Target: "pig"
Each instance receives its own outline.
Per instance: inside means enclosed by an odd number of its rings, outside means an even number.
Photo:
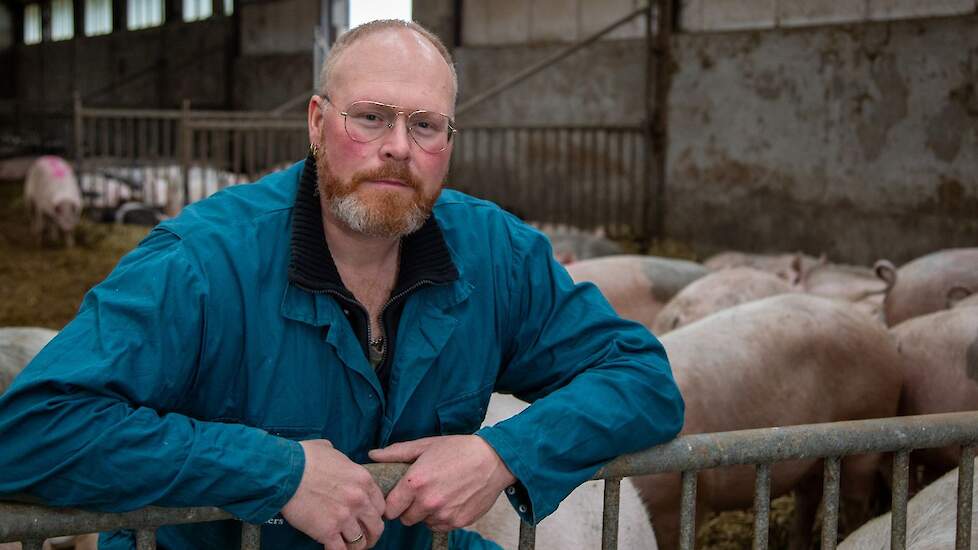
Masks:
[[[913,415],[978,410],[978,307],[959,307],[909,319],[890,329],[897,343],[904,382],[899,403],[899,415]],[[925,484],[958,465],[960,451],[957,446],[915,451],[911,456],[915,473],[919,474]]]
[[[648,328],[652,326],[660,310],[677,292],[690,283],[708,273],[705,267],[690,261],[651,256],[629,255],[615,255],[572,263],[565,267],[576,283],[593,282],[621,317],[639,322]]]
[[[860,310],[882,322],[882,308],[885,295],[891,287],[891,281],[880,276],[880,262],[875,269],[859,266],[829,263],[823,261],[812,266],[800,275],[800,285],[807,292],[816,295],[844,300],[853,304]]]
[[[557,224],[532,224],[537,227],[547,236],[551,243],[554,257],[563,266],[577,261],[613,255],[618,255],[623,253],[621,246],[607,238],[601,230],[589,232],[575,227]]]
[[[714,272],[694,281],[677,293],[661,310],[651,328],[654,333],[660,335],[693,322],[718,311],[744,303],[774,295],[797,291],[797,287],[771,273],[744,266],[729,268]]]
[[[43,242],[44,234],[48,233],[52,241],[57,240],[59,233],[68,249],[74,246],[74,231],[79,221],[82,208],[81,194],[72,168],[64,159],[54,156],[41,156],[29,169],[24,188],[24,195],[32,230],[39,244]]]
[[[58,333],[54,330],[37,327],[2,327],[0,331],[0,394],[5,391],[16,376],[51,339]]]
[[[721,311],[661,336],[686,405],[683,435],[801,424],[888,417],[895,415],[902,380],[896,345],[884,326],[841,301],[800,293],[776,295]],[[796,490],[796,523],[792,532],[792,548],[806,548],[819,499],[821,466],[816,460],[799,460],[775,464],[771,470],[771,497]],[[696,513],[700,520],[707,512],[750,507],[753,501],[754,477],[753,466],[738,466],[704,471],[699,474]],[[670,549],[678,547],[680,473],[668,473],[631,478],[649,511],[659,546]],[[880,456],[860,455],[843,459],[841,490],[849,511],[867,512]]]
[[[957,493],[959,469],[955,468],[916,494],[907,504],[907,517],[906,546],[907,550],[943,550],[955,548],[957,507]],[[851,534],[838,546],[838,550],[881,550],[889,548],[891,537],[891,513],[887,513],[867,523]],[[978,505],[971,508],[971,534],[972,546],[978,539]],[[978,503],[978,483],[974,483],[972,491],[972,499]]]
[[[918,258],[902,266],[897,270],[880,268],[881,274],[892,281],[892,285],[884,300],[883,307],[885,321],[888,326],[895,326],[907,319],[941,310],[947,308],[947,297],[950,290],[955,287],[962,287],[978,291],[978,248],[958,248],[939,251]]]
[[[603,481],[589,481],[577,488],[564,500],[556,511],[536,526],[536,547],[547,549],[596,548],[601,547],[601,536],[603,501]],[[627,478],[621,481],[618,533],[619,548],[623,550],[653,550],[657,548],[653,531],[644,507],[634,487]],[[520,520],[505,494],[501,494],[489,512],[470,527],[486,538],[493,540],[507,550],[516,550],[518,541]],[[490,400],[483,426],[496,424],[522,411],[528,404],[510,395],[494,393]]]
[[[756,254],[733,251],[727,251],[713,255],[704,262],[704,266],[713,271],[734,267],[751,267],[774,274],[792,284],[798,283],[801,273],[810,269],[819,263],[825,261],[824,257],[817,258],[798,252],[794,254]]]

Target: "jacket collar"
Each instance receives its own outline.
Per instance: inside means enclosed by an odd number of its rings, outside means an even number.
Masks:
[[[352,294],[343,284],[324,236],[321,207],[317,185],[318,177],[315,161],[310,154],[306,160],[301,174],[292,216],[292,232],[290,249],[289,280],[300,287],[314,292],[332,290],[353,299]],[[421,228],[415,232],[402,238],[402,246],[398,278],[391,295],[396,295],[409,289],[423,281],[439,284],[452,282],[460,277],[435,216],[431,215]]]

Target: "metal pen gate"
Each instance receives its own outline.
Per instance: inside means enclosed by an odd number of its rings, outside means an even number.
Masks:
[[[774,463],[802,459],[824,459],[824,512],[821,536],[822,550],[833,550],[836,546],[838,520],[841,458],[849,455],[871,453],[894,453],[891,528],[891,549],[905,549],[910,450],[955,445],[962,445],[957,501],[956,550],[971,549],[972,498],[975,450],[978,445],[978,411],[879,419],[689,435],[639,453],[619,457],[598,472],[593,479],[605,479],[602,550],[617,549],[619,495],[621,478],[655,473],[682,472],[680,549],[692,550],[694,540],[697,473],[705,469],[746,464],[756,466],[754,505],[754,550],[766,550],[770,507],[770,468]],[[153,507],[121,515],[48,508],[37,505],[10,502],[0,503],[0,542],[24,540],[26,550],[40,550],[44,537],[125,528],[137,529],[138,550],[155,549],[155,530],[159,526],[231,519],[231,515],[216,508],[163,509]],[[367,465],[386,495],[408,468],[403,464]],[[241,550],[254,550],[260,547],[260,526],[243,524]],[[519,548],[534,549],[534,527],[521,524]],[[432,550],[447,550],[447,533],[434,533]]]

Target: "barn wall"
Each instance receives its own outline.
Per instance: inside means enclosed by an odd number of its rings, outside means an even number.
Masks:
[[[899,262],[937,248],[977,244],[978,230],[978,16],[785,31],[681,35],[677,41],[677,63],[669,115],[667,230],[670,236],[709,248],[801,249],[851,261],[870,262],[883,255]]]
[[[941,3],[947,12],[967,10],[972,14],[909,20],[897,1],[873,17],[866,3],[857,23],[823,25],[829,16],[810,3],[807,25],[795,26],[783,18],[760,30],[682,33],[674,37],[675,69],[669,109],[668,178],[666,236],[688,242],[704,254],[723,248],[825,252],[838,261],[869,262],[884,256],[900,262],[937,248],[978,243],[978,22],[973,0]],[[642,40],[612,40],[597,44],[481,106],[462,118],[468,124],[626,123],[643,119]],[[460,71],[462,101],[557,49],[557,45],[464,46],[455,51]]]

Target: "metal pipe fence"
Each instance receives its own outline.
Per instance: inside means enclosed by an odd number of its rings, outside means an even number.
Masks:
[[[618,503],[622,478],[657,473],[682,472],[680,549],[693,549],[695,527],[696,473],[706,469],[739,465],[756,465],[754,549],[767,549],[767,528],[770,506],[770,468],[774,463],[802,459],[824,459],[822,550],[836,548],[841,458],[849,455],[871,453],[894,453],[893,470],[891,549],[906,549],[909,450],[962,445],[957,502],[956,550],[971,548],[971,516],[975,450],[978,445],[978,411],[770,428],[683,436],[657,447],[616,459],[597,472],[593,479],[605,479],[602,550],[617,549]],[[154,530],[160,526],[231,519],[231,515],[216,508],[167,509],[152,507],[128,513],[114,514],[48,508],[34,504],[0,502],[0,542],[24,540],[26,549],[40,548],[44,537],[125,528],[138,529],[139,550],[155,548]],[[386,495],[409,467],[404,464],[366,465]],[[242,550],[257,549],[260,544],[260,526],[242,525]],[[534,549],[534,528],[525,523],[521,524],[519,549]],[[435,533],[432,550],[447,549],[447,533]]]
[[[306,118],[261,112],[239,112],[192,110],[186,101],[180,110],[87,108],[76,98],[74,112],[74,150],[82,189],[88,208],[109,209],[131,199],[175,213],[182,207],[228,186],[252,180],[304,157],[308,146]],[[448,186],[494,201],[527,219],[599,230],[616,239],[647,239],[652,214],[647,205],[653,199],[647,173],[648,137],[642,126],[563,126],[519,127],[479,126],[465,128],[457,135]]]
[[[252,180],[303,157],[308,145],[305,118],[258,111],[230,111],[192,110],[186,100],[180,110],[87,108],[76,96],[74,107],[74,153],[81,186],[88,208],[112,208],[130,199],[175,213],[183,206],[207,196],[227,186]]]
[[[462,129],[454,146],[452,166],[448,182],[449,186],[492,201],[528,220],[569,225],[584,229],[601,229],[612,238],[633,239],[646,238],[651,214],[646,207],[651,192],[645,162],[647,153],[646,134],[641,126],[609,126],[555,126],[509,127],[481,126]]]

